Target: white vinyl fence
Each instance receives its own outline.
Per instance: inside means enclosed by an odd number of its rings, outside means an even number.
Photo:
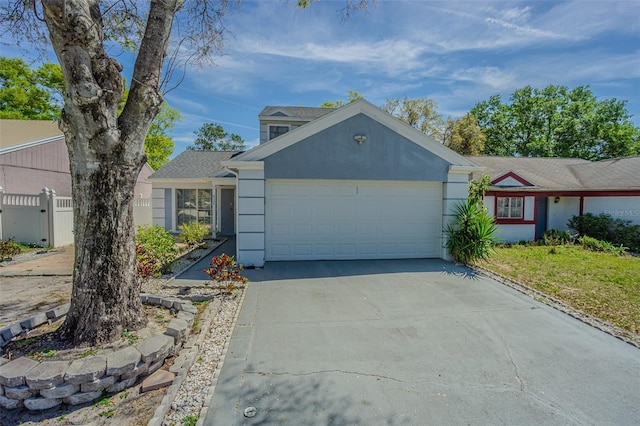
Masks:
[[[24,243],[32,243],[43,246],[59,247],[73,244],[73,207],[72,198],[57,196],[53,189],[44,188],[40,194],[14,194],[6,193],[0,186],[0,240],[13,239],[17,242]],[[150,199],[141,198],[134,201],[134,222],[136,226],[152,224],[152,211]]]

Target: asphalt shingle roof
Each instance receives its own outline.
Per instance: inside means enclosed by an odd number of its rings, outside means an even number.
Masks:
[[[557,190],[616,189],[627,189],[640,188],[640,156],[594,162],[586,160],[573,158],[500,157],[486,156],[467,156],[471,161],[486,169],[473,178],[477,178],[483,173],[489,174],[492,180],[507,173],[512,172],[525,179],[540,189]]]
[[[636,188],[640,188],[640,155],[634,157],[630,157],[593,162],[579,166],[575,165],[569,166],[585,187],[597,189]]]
[[[260,112],[259,116],[270,116],[279,111],[286,113],[288,117],[312,120],[323,116],[334,111],[336,108],[307,107],[283,106],[267,106]]]
[[[230,151],[184,151],[150,176],[149,179],[201,179],[214,176],[223,169],[222,162],[230,159],[240,152]]]

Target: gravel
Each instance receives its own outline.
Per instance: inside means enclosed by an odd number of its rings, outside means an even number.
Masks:
[[[190,259],[184,258],[174,263],[173,268],[176,272],[157,279],[149,280],[143,284],[141,291],[145,293],[194,299],[217,299],[221,302],[218,309],[213,312],[208,311],[215,308],[212,302],[202,315],[200,321],[202,326],[208,325],[207,329],[201,331],[203,338],[198,339],[198,355],[183,380],[163,421],[163,425],[181,425],[185,417],[190,416],[198,417],[204,412],[203,407],[206,399],[214,387],[214,375],[222,357],[234,327],[236,318],[243,298],[244,288],[239,288],[230,295],[224,295],[214,286],[201,286],[191,287],[186,295],[180,295],[181,288],[167,285],[172,279],[195,262],[193,258],[199,258],[209,254],[214,247],[209,246],[205,249],[198,249],[190,254]],[[209,314],[214,316],[210,322],[202,321]]]

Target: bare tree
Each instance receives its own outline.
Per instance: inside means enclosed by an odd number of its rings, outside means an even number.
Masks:
[[[4,0],[0,5],[0,20],[3,34],[11,33],[18,44],[25,43],[27,48],[51,45],[62,68],[65,83],[64,104],[59,126],[65,135],[70,159],[75,221],[74,225],[75,259],[71,307],[60,330],[60,338],[79,344],[100,344],[115,340],[124,329],[135,330],[147,323],[139,298],[134,239],[133,210],[134,186],[139,172],[146,160],[144,149],[145,136],[163,101],[162,89],[171,90],[170,82],[178,80],[187,66],[209,60],[221,48],[225,32],[223,20],[228,9],[238,4],[238,0]],[[121,65],[107,52],[116,45],[137,53],[127,101],[120,115],[117,110],[125,88]],[[361,8],[360,2],[347,1],[345,16],[352,9]],[[308,2],[298,2],[297,7],[306,7]]]

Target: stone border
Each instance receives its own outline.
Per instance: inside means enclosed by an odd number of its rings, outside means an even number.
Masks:
[[[221,309],[222,303],[220,299],[213,299],[201,319],[202,325],[199,334],[190,338],[183,348],[183,350],[177,358],[172,366],[169,370],[177,375],[173,383],[167,391],[160,404],[156,409],[154,413],[154,417],[148,421],[147,426],[159,426],[163,425],[164,419],[170,408],[189,370],[198,357],[199,351],[207,334],[210,330],[212,321],[217,315]]]
[[[5,345],[15,337],[39,326],[43,324],[55,321],[67,314],[70,304],[68,303],[43,312],[38,313],[24,320],[15,323],[1,329],[0,330],[0,348],[4,347]]]
[[[70,303],[69,303],[50,309],[44,312],[40,312],[26,319],[7,326],[0,329],[0,348],[4,347],[10,340],[19,335],[27,332],[43,324],[53,322],[66,315],[70,307]],[[167,285],[178,276],[183,273],[195,264],[199,262],[211,254],[215,250],[229,239],[222,237],[205,254],[201,256],[194,262],[185,267],[181,270],[172,274],[163,285]],[[182,254],[181,258],[189,255],[192,251]],[[52,255],[56,250],[51,250]],[[212,241],[216,241],[214,238]]]
[[[601,319],[574,308],[562,301],[503,275],[478,265],[471,265],[470,268],[476,272],[487,276],[536,300],[560,311],[576,319],[615,337],[635,347],[640,348],[640,336],[612,324],[606,322]]]
[[[30,410],[45,410],[62,404],[75,405],[86,403],[100,398],[103,392],[116,393],[133,386],[139,378],[148,376],[160,368],[168,357],[175,355],[187,340],[197,312],[191,301],[177,298],[146,294],[141,294],[142,303],[161,306],[178,311],[178,315],[170,321],[164,334],[154,334],[134,346],[129,346],[119,350],[101,355],[66,361],[46,361],[40,362],[23,357],[10,361],[0,356],[0,408],[13,409],[24,407]],[[20,323],[30,324],[25,320]]]

